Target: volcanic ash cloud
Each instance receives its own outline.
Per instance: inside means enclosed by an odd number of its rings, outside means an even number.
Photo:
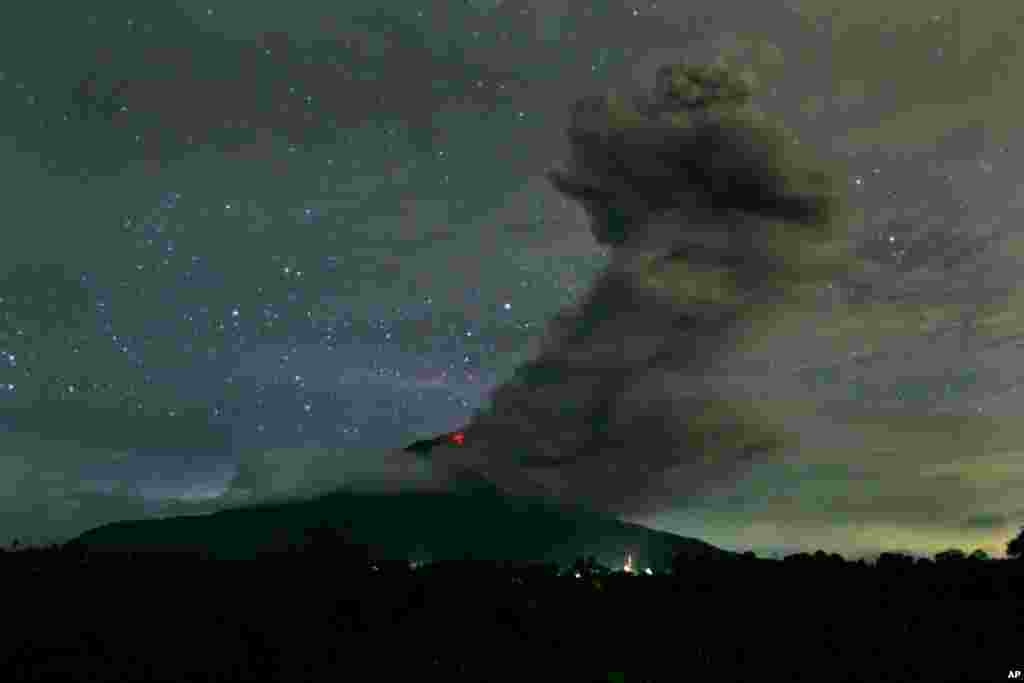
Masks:
[[[612,248],[610,265],[576,306],[559,312],[549,323],[536,355],[494,392],[488,404],[466,425],[464,447],[440,449],[430,457],[439,464],[471,468],[510,494],[538,494],[625,514],[650,513],[738,477],[756,458],[777,452],[791,440],[778,425],[768,426],[755,402],[716,397],[704,379],[708,368],[740,344],[751,323],[806,297],[822,283],[847,270],[836,172],[813,162],[791,133],[769,122],[749,102],[754,82],[723,67],[672,65],[659,68],[653,92],[628,98],[614,93],[581,99],[572,106],[568,135],[572,155],[565,167],[547,173],[555,189],[585,207],[595,240]]]

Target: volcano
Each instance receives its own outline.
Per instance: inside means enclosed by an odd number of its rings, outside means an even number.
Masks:
[[[222,559],[253,559],[266,552],[302,542],[308,529],[323,526],[343,531],[353,543],[368,547],[375,558],[383,560],[436,561],[474,559],[515,562],[552,562],[566,566],[579,557],[592,556],[607,566],[618,566],[628,553],[637,565],[660,571],[670,568],[672,556],[719,559],[736,556],[703,541],[656,530],[587,509],[539,498],[507,496],[479,475],[469,477],[466,472],[449,491],[366,493],[337,490],[313,497],[264,502],[223,509],[207,514],[121,521],[95,527],[73,540],[88,551],[153,552],[183,550],[203,552]],[[414,442],[401,450],[428,457],[434,448],[461,445],[463,432],[456,431]]]

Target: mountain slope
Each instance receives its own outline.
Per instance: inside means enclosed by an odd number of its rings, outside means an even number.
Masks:
[[[479,481],[450,492],[416,492],[377,494],[336,491],[310,499],[248,506],[202,515],[116,522],[91,529],[75,539],[91,550],[134,549],[138,550],[201,549],[223,558],[251,558],[260,550],[302,540],[303,530],[325,522],[333,528],[347,528],[353,541],[370,545],[380,559],[459,559],[471,554],[473,558],[568,563],[582,555],[592,555],[608,566],[619,567],[629,551],[637,564],[659,570],[668,567],[672,554],[681,552],[693,557],[718,557],[734,555],[701,541],[653,530],[603,515],[535,499],[511,498],[499,494],[495,488]]]

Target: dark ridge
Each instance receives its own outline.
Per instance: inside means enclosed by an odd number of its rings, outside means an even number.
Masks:
[[[359,493],[335,491],[309,499],[249,505],[202,515],[113,522],[87,531],[74,539],[94,551],[200,551],[222,559],[253,559],[263,553],[302,543],[305,530],[322,525],[344,532],[352,543],[371,548],[373,556],[385,560],[421,559],[435,561],[471,557],[483,560],[571,563],[576,557],[592,555],[607,566],[619,566],[628,552],[638,564],[657,570],[669,570],[673,555],[718,558],[734,555],[702,541],[658,531],[579,508],[531,498],[505,496],[482,478],[466,476],[458,480],[454,492]]]

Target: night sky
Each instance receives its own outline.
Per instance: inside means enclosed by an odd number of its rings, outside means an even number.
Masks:
[[[858,253],[872,268],[855,286],[829,287],[833,309],[760,323],[754,355],[771,372],[749,373],[740,354],[725,360],[716,392],[769,397],[772,417],[800,436],[800,447],[668,508],[630,518],[731,549],[770,553],[822,548],[849,556],[889,549],[927,554],[952,546],[1000,555],[1023,521],[1019,365],[1017,194],[1020,99],[1010,74],[1024,63],[1016,46],[1024,11],[999,2],[961,12],[954,0],[891,2],[578,2],[574,0],[326,3],[187,2],[89,2],[55,12],[39,3],[19,4],[0,27],[0,272],[0,541],[58,542],[103,522],[160,514],[189,514],[274,496],[303,495],[347,485],[402,491],[432,481],[428,465],[394,455],[403,445],[463,426],[538,348],[548,320],[585,294],[612,257],[591,235],[585,210],[555,191],[543,174],[569,155],[565,134],[571,102],[588,94],[649,85],[659,64],[725,58],[754,69],[764,84],[757,103],[823,157],[842,160]],[[848,302],[883,316],[844,316]],[[878,322],[902,305],[900,325]]]

